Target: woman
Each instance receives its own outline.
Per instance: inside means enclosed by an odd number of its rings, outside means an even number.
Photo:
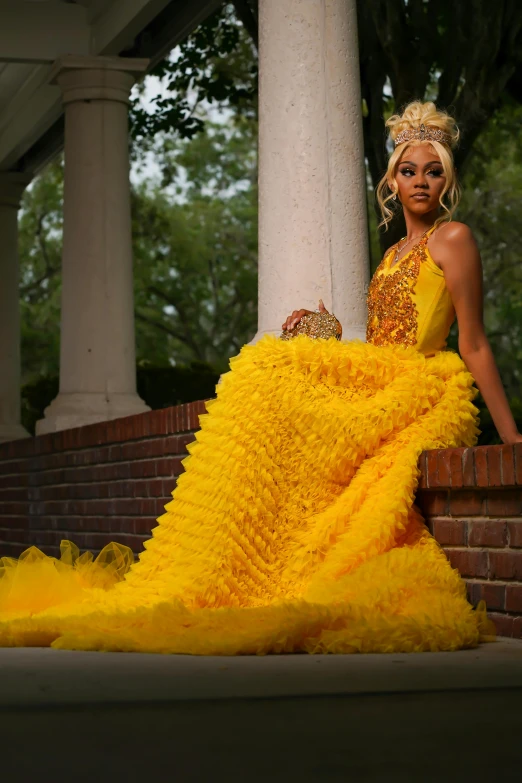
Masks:
[[[458,198],[451,148],[458,138],[453,120],[432,104],[415,102],[387,123],[396,146],[377,195],[387,224],[393,203],[403,204],[408,235],[387,252],[369,287],[368,341],[338,342],[335,338],[313,340],[299,332],[315,328],[321,319],[305,310],[295,311],[283,324],[285,341],[268,336],[233,359],[204,417],[172,499],[138,562],[112,586],[126,568],[124,549],[113,544],[93,564],[84,556],[74,562],[71,545],[60,563],[33,549],[19,562],[4,558],[4,578],[0,581],[1,645],[52,645],[59,648],[209,654],[288,652],[385,652],[459,649],[473,646],[493,633],[483,605],[475,612],[466,600],[464,584],[428,531],[413,502],[418,479],[418,457],[424,449],[477,443],[474,375],[505,443],[520,442],[482,325],[480,257],[468,228],[450,220]],[[462,357],[443,348],[456,312]]]

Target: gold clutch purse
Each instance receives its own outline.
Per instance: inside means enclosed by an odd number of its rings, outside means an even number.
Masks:
[[[332,314],[327,312],[315,312],[304,315],[296,326],[290,331],[285,330],[280,334],[280,339],[285,340],[289,340],[300,335],[305,335],[313,339],[321,338],[326,339],[333,337],[340,341],[342,334],[342,328],[340,323],[336,317]]]

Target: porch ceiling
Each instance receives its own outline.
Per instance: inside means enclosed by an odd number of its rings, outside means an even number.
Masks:
[[[47,83],[53,61],[64,54],[142,56],[151,58],[152,65],[184,38],[201,21],[221,4],[219,0],[0,0],[0,170],[38,171],[60,148],[63,141],[62,105],[59,87]]]

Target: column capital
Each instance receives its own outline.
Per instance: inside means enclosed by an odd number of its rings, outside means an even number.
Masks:
[[[0,207],[11,207],[17,210],[19,209],[22,196],[25,189],[31,182],[34,175],[29,173],[4,171],[0,173]]]
[[[100,56],[87,56],[65,55],[53,63],[49,77],[49,83],[60,86],[65,104],[78,101],[105,100],[128,103],[130,91],[137,78],[145,73],[149,63],[149,59]]]

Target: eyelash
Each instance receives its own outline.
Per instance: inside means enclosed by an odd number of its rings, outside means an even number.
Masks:
[[[427,174],[432,174],[436,178],[437,178],[443,175],[443,171],[439,169],[431,169],[427,171]],[[403,169],[399,172],[405,176],[414,175],[415,173],[413,169],[407,168],[408,169]]]

